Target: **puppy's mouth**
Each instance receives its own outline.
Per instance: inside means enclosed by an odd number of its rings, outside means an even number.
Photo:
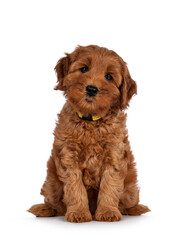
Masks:
[[[94,98],[85,97],[85,101],[89,103],[93,103],[94,102]]]

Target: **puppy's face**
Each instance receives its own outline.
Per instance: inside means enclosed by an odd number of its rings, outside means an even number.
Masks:
[[[135,92],[136,94],[136,84],[131,78],[129,72],[125,63],[116,53],[105,48],[101,48],[97,46],[92,45],[85,47],[78,47],[74,52],[70,54],[66,54],[66,57],[59,60],[55,68],[57,74],[58,80],[58,84],[55,89],[64,90],[69,102],[73,107],[76,111],[80,112],[85,115],[90,114],[98,116],[104,116],[110,108],[118,105],[122,109],[126,108],[130,99]]]

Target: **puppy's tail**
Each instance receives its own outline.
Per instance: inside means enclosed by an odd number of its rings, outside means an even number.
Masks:
[[[125,215],[130,215],[135,216],[143,214],[148,212],[151,211],[147,206],[140,204],[138,204],[133,207],[125,209],[120,209],[122,214]]]
[[[34,205],[29,209],[27,211],[33,214],[38,217],[50,217],[59,215],[56,210],[52,208],[46,204],[45,203],[43,204],[38,204]]]

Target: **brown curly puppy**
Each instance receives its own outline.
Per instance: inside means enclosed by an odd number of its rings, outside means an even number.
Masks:
[[[126,114],[122,111],[126,109],[131,98],[137,91],[137,87],[135,82],[131,77],[125,62],[113,51],[93,45],[85,47],[79,46],[72,52],[59,60],[55,68],[57,73],[58,83],[55,89],[64,91],[67,101],[58,117],[58,121],[54,133],[55,137],[51,156],[47,165],[47,177],[40,193],[45,197],[44,204],[38,204],[31,207],[28,211],[38,216],[44,217],[49,216],[59,216],[64,215],[68,222],[82,222],[91,221],[93,215],[96,221],[118,221],[122,219],[122,214],[131,215],[139,215],[149,211],[148,207],[139,204],[139,190],[137,184],[137,174],[133,157],[128,139],[126,124]]]

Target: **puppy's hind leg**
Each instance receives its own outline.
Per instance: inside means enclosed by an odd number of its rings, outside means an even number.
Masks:
[[[59,216],[64,216],[66,211],[66,207],[62,201],[63,193],[63,183],[59,180],[57,176],[56,169],[54,161],[52,157],[51,156],[47,164],[47,174],[46,181],[45,181],[41,190],[41,195],[45,196],[44,197],[44,204],[37,204],[32,206],[28,211],[36,216],[42,217]]]
[[[136,185],[133,187],[126,188],[122,197],[120,200],[119,204],[119,208],[120,212],[124,215],[130,215],[135,216],[143,214],[150,211],[150,210],[147,206],[140,204],[139,203],[139,191]]]
[[[128,165],[128,173],[125,179],[124,184],[124,189],[123,193],[120,198],[119,207],[120,212],[124,215],[133,215],[135,216],[143,214],[150,211],[150,210],[148,207],[141,204],[139,204],[139,189],[137,185],[137,173],[134,161],[134,158],[131,151],[129,150],[127,153],[128,158],[130,163]]]

